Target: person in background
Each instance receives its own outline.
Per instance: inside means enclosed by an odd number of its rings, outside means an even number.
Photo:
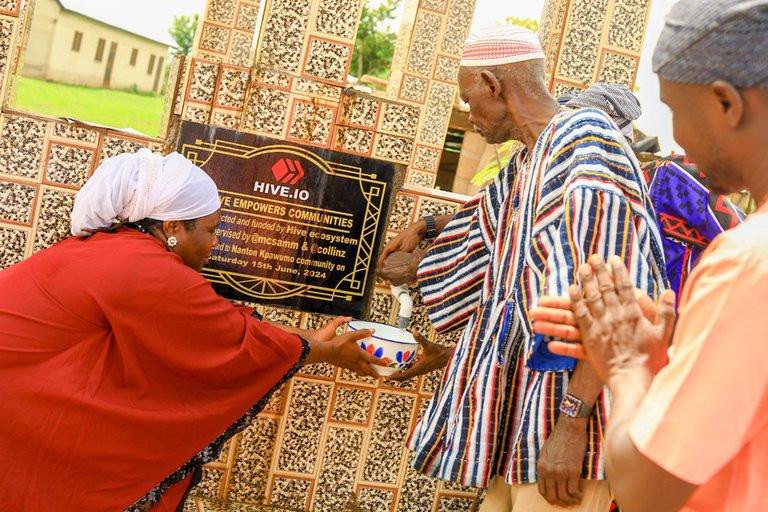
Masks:
[[[653,56],[653,67],[659,78],[661,99],[672,110],[675,138],[706,175],[712,191],[723,194],[747,188],[759,208],[741,224],[715,237],[684,285],[680,299],[679,316],[675,325],[673,293],[665,293],[656,306],[645,296],[637,297],[624,265],[614,256],[606,264],[602,256],[592,256],[579,273],[581,288],[574,285],[569,289],[573,312],[566,309],[531,312],[536,320],[559,323],[568,338],[581,337],[581,343],[551,342],[551,351],[587,359],[612,392],[613,406],[607,430],[606,461],[616,499],[625,511],[745,511],[768,510],[768,488],[764,484],[768,468],[768,359],[765,349],[768,301],[768,120],[768,0],[681,0],[671,8]]]
[[[162,157],[143,149],[135,154],[123,154],[105,161],[76,196],[71,223],[73,236],[0,272],[0,466],[0,510],[24,512],[130,510],[180,510],[202,464],[215,460],[226,440],[246,427],[266,403],[271,393],[303,365],[324,361],[374,377],[370,364],[384,363],[360,349],[355,340],[371,334],[362,330],[335,336],[336,328],[349,319],[339,318],[315,331],[285,328],[258,321],[251,308],[237,307],[216,294],[199,272],[217,243],[215,230],[221,218],[217,187],[207,174],[177,153]]]

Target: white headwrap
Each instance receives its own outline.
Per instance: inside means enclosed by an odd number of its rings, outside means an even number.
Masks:
[[[536,34],[528,29],[520,26],[506,25],[500,25],[481,29],[470,34],[467,39],[464,47],[460,65],[467,67],[476,67],[495,66],[545,58],[541,44]]]
[[[208,215],[219,209],[220,205],[217,187],[213,181],[205,172],[177,152],[164,157],[153,153],[146,149],[142,149],[135,153],[127,153],[105,160],[96,170],[93,175],[76,195],[71,218],[71,233],[77,236],[86,236],[90,231],[111,226],[117,219],[133,222],[147,218],[159,220],[191,220]]]

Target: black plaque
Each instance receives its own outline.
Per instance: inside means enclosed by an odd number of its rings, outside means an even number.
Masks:
[[[217,292],[228,298],[283,306],[312,312],[360,317],[366,311],[368,294],[373,286],[372,264],[383,232],[396,170],[394,164],[372,159],[190,122],[182,122],[179,151],[209,174],[219,187],[222,203],[222,221],[217,230],[219,243],[203,273],[212,283]]]

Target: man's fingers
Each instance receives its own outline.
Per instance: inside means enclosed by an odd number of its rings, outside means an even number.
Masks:
[[[567,488],[568,492],[571,497],[575,498],[576,502],[573,504],[578,504],[581,500],[583,496],[582,492],[580,488],[580,482],[578,478],[569,478],[567,481]]]
[[[631,304],[636,302],[635,291],[635,286],[631,281],[627,270],[622,260],[617,256],[613,256],[609,258],[609,264],[613,274],[613,282],[619,299],[622,304]]]
[[[420,332],[414,330],[412,333],[415,340],[416,341],[423,347],[425,347],[429,342],[426,337],[425,337],[419,333]]]
[[[559,502],[560,503],[567,506],[577,504],[578,500],[574,497],[572,497],[568,490],[568,480],[558,480],[556,484],[557,486],[557,494]]]
[[[671,338],[675,323],[675,293],[671,290],[666,290],[661,295],[658,309],[659,313],[656,325],[661,330],[662,339],[668,342]]]
[[[544,307],[540,305],[532,309],[530,313],[531,319],[535,321],[539,320],[566,325],[577,326],[576,320],[571,310],[560,309],[556,308]],[[570,306],[570,299],[567,300]]]
[[[545,479],[541,477],[537,480],[537,485],[539,493],[542,497],[546,499],[547,492],[546,487]]]
[[[569,297],[565,296],[544,296],[539,299],[538,307],[566,310],[570,311],[571,307],[571,302]]]
[[[546,492],[544,496],[547,501],[551,504],[558,504],[557,485],[556,481],[551,478],[545,478]]]
[[[604,315],[605,307],[602,295],[599,288],[598,282],[591,266],[588,264],[579,267],[579,275],[584,297],[582,304],[589,309],[591,316],[596,318],[600,318]],[[572,308],[575,314],[576,310],[573,296],[571,295]]]
[[[586,353],[582,344],[556,341],[552,341],[548,343],[547,347],[549,351],[555,354],[571,357],[578,359],[586,359]]]
[[[575,327],[558,323],[543,321],[534,321],[533,328],[534,332],[547,336],[573,342],[581,341],[581,333],[579,329]]]
[[[590,266],[593,270],[598,283],[598,288],[602,297],[603,303],[607,306],[612,306],[618,304],[618,298],[614,281],[615,276],[611,276],[609,269],[602,256],[596,254],[591,256],[588,261]]]
[[[585,301],[582,297],[579,287],[575,285],[571,285],[569,288],[569,295],[571,300],[574,316],[581,330],[582,329],[587,329],[593,321],[591,313]]]

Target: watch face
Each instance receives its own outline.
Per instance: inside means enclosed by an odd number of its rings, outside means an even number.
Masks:
[[[582,401],[570,395],[564,395],[559,407],[560,411],[572,417],[577,417],[581,410],[583,404]]]

